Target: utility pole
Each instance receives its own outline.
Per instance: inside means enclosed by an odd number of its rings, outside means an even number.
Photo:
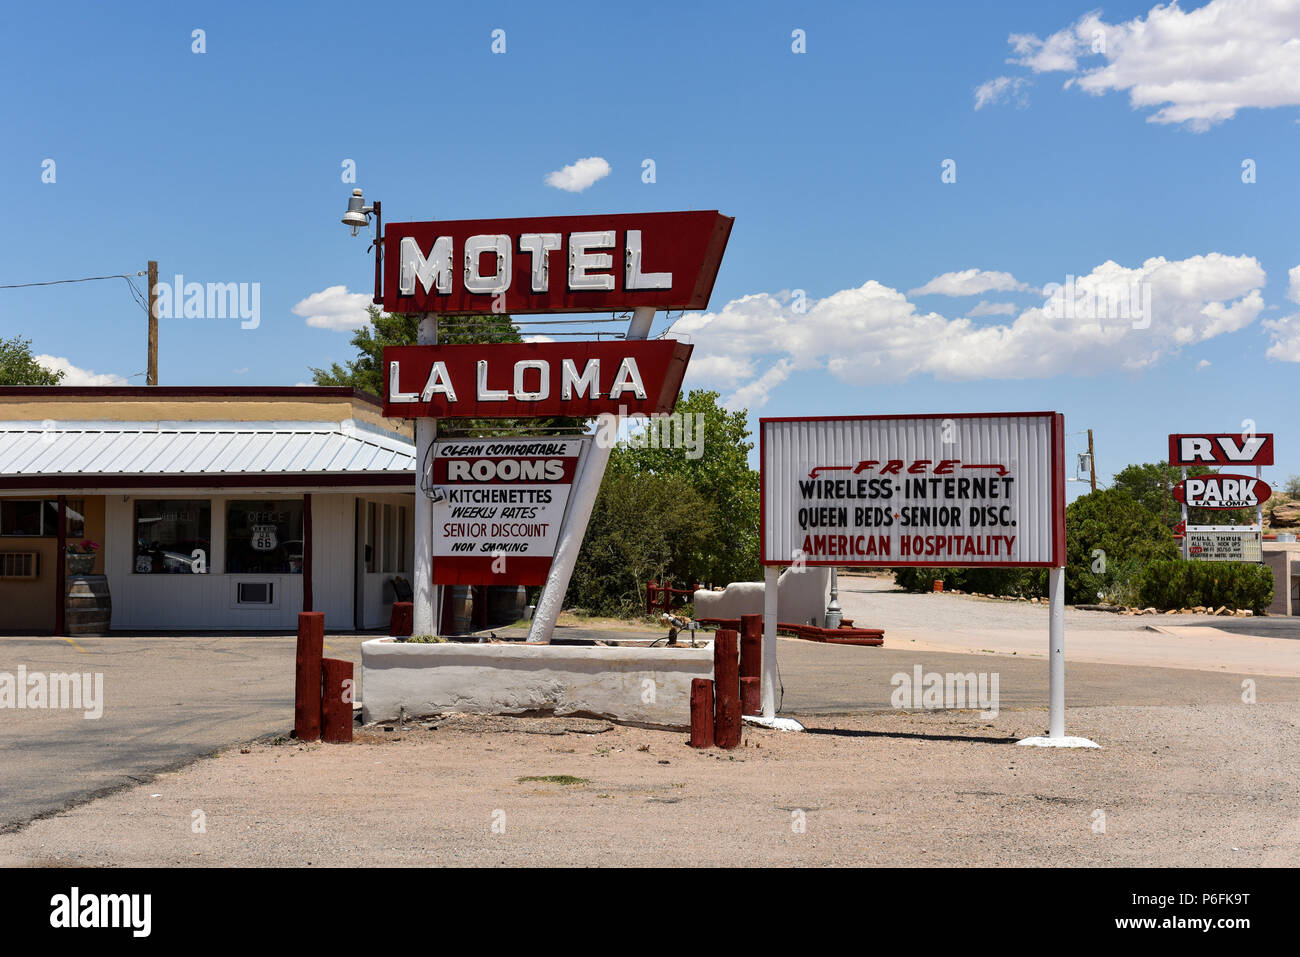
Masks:
[[[1091,491],[1095,493],[1097,488],[1093,436],[1093,431],[1089,427],[1088,432],[1088,454],[1090,470],[1090,475]]]
[[[158,386],[158,329],[157,300],[158,262],[150,260],[148,264],[148,292],[147,296],[148,310],[148,329],[147,386]]]

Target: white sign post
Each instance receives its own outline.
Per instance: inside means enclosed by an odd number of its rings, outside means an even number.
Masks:
[[[781,567],[835,566],[866,567],[933,566],[1043,567],[1049,576],[1049,727],[1047,736],[1025,739],[1021,744],[1060,747],[1098,747],[1093,741],[1065,736],[1064,697],[1064,424],[1059,412],[761,419],[760,428],[762,506],[760,536],[761,560],[767,570],[761,691],[764,716],[775,716],[776,630],[775,572]]]

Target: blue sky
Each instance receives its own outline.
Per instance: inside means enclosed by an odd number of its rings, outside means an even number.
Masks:
[[[1300,5],[1218,0],[1152,11],[1152,3],[775,4],[389,4],[362,11],[353,4],[25,5],[10,12],[0,47],[5,96],[1,158],[8,222],[0,284],[138,271],[157,258],[163,280],[260,283],[260,324],[246,330],[237,319],[163,319],[160,380],[165,384],[290,384],[309,380],[307,368],[350,357],[348,322],[372,279],[366,244],[337,223],[352,185],[340,179],[350,158],[368,198],[383,199],[387,221],[715,208],[737,218],[708,314],[678,320],[697,347],[688,385],[711,386],[759,415],[1060,409],[1071,433],[1094,428],[1102,481],[1128,462],[1161,460],[1169,431],[1235,431],[1246,418],[1277,435],[1278,462],[1266,479],[1300,472],[1300,432],[1293,413],[1300,333],[1288,272],[1300,264],[1296,229],[1300,54],[1284,44],[1300,34]],[[81,381],[144,380],[146,317],[120,281],[0,291],[0,336],[22,334]],[[1049,309],[1043,286],[1087,275],[1151,292],[1149,329]],[[587,157],[603,157],[611,172],[577,193],[546,185],[547,174]],[[491,52],[493,29],[505,30],[506,53]],[[643,159],[655,160],[656,182],[642,183]],[[792,31],[805,31],[806,53],[792,51]],[[942,182],[944,160],[955,161],[956,182]],[[204,30],[205,53],[193,53],[193,30]],[[54,182],[42,182],[44,160],[54,160]]]

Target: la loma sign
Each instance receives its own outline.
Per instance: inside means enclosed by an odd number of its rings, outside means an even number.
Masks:
[[[669,413],[673,409],[693,346],[673,340],[630,341],[386,347],[384,353],[386,391],[383,414],[393,417],[473,417],[482,418],[563,416],[588,417],[604,413],[625,414]]]

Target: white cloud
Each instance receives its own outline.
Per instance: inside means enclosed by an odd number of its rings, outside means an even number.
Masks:
[[[1208,368],[1213,364],[1208,360],[1202,359],[1196,364],[1196,369],[1198,372],[1206,368]]]
[[[1014,315],[1019,308],[1012,302],[996,303],[982,300],[966,314],[970,317],[978,317],[992,315]]]
[[[1062,72],[1070,74],[1065,84],[1095,95],[1127,90],[1132,108],[1156,107],[1147,122],[1184,125],[1198,132],[1232,118],[1239,109],[1300,106],[1300,5],[1293,0],[1212,0],[1195,10],[1185,11],[1176,2],[1155,6],[1144,16],[1116,24],[1105,23],[1099,12],[1088,13],[1071,25],[1042,39],[1032,34],[1012,34],[1008,40],[1017,56],[1008,62],[1025,66],[1035,73]],[[979,89],[1007,78],[999,77]]]
[[[42,354],[34,356],[35,361],[45,368],[66,373],[59,384],[70,386],[122,386],[130,384],[124,376],[108,373],[97,373],[74,365],[66,358]]]
[[[790,359],[780,359],[757,378],[739,389],[725,400],[724,406],[732,410],[743,409],[758,409],[765,405],[772,389],[784,382],[789,376],[795,365]]]
[[[1287,298],[1296,303],[1300,303],[1300,265],[1290,269],[1288,275],[1289,281]]]
[[[1033,83],[1025,77],[999,76],[978,86],[975,91],[975,109],[978,110],[986,106],[1014,100],[1018,108],[1028,107],[1029,99],[1025,88]]]
[[[1027,284],[1017,281],[1010,273],[979,270],[972,268],[960,271],[945,273],[935,277],[922,286],[909,291],[908,296],[932,294],[955,296],[975,295],[987,292],[1025,291],[1030,288]]]
[[[582,192],[599,180],[609,175],[611,171],[609,163],[601,157],[589,157],[578,160],[574,163],[547,174],[545,181],[547,185],[570,192]]]
[[[1271,359],[1290,362],[1300,362],[1300,314],[1293,314],[1277,320],[1264,320],[1263,325],[1274,333],[1272,343],[1266,352],[1266,356]]]
[[[372,295],[365,293],[349,293],[345,285],[335,285],[310,295],[293,306],[291,311],[295,314],[306,318],[307,326],[342,331],[356,330],[367,325],[369,321],[367,307],[372,303]]]
[[[1255,258],[1212,253],[1173,262],[1157,256],[1132,269],[1109,261],[1074,279],[1072,298],[1060,287],[1006,323],[989,325],[922,311],[903,293],[874,280],[809,303],[804,313],[772,294],[754,294],[729,302],[717,312],[685,314],[672,328],[695,344],[689,374],[693,384],[733,389],[728,405],[762,405],[771,389],[797,371],[821,371],[853,385],[899,383],[924,374],[947,381],[1045,378],[1063,374],[1088,375],[1144,369],[1188,347],[1243,328],[1256,320],[1264,308],[1261,292],[1267,277]],[[1107,293],[1118,290],[1141,316],[1107,318]],[[1293,333],[1296,360],[1300,362],[1300,317]]]

